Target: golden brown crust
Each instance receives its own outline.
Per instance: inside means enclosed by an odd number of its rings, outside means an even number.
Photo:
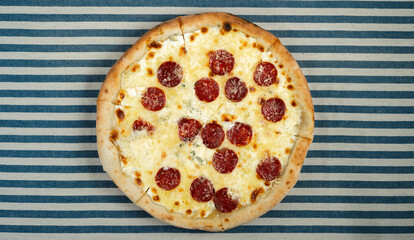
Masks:
[[[232,228],[250,221],[266,213],[279,203],[296,183],[311,141],[310,139],[298,137],[293,148],[288,161],[280,178],[272,186],[273,190],[269,191],[266,195],[259,199],[253,204],[245,207],[241,207],[230,213],[220,213],[220,218],[221,218],[224,230]]]
[[[136,202],[141,199],[145,192],[142,188],[135,184],[135,182],[131,178],[123,173],[121,167],[118,150],[110,139],[111,133],[116,127],[113,122],[114,120],[114,111],[115,105],[111,103],[104,101],[97,101],[97,117],[96,121],[97,137],[97,146],[99,155],[104,169],[110,176],[114,182],[118,187],[121,190],[130,198],[132,202]]]
[[[301,124],[299,128],[299,136],[313,140],[314,126],[314,110],[311,95],[308,87],[307,82],[298,64],[294,58],[282,44],[278,39],[273,45],[270,50],[276,57],[278,63],[283,65],[285,70],[287,74],[291,79],[293,86],[295,86],[295,100],[298,106],[298,107],[302,109],[302,120]]]
[[[180,27],[180,23],[178,18],[174,18],[159,25],[150,30],[146,33],[125,52],[120,59],[116,62],[107,75],[99,93],[98,100],[102,101],[106,101],[116,103],[117,96],[120,89],[120,83],[121,85],[120,77],[121,73],[132,63],[137,60],[141,59],[148,50],[148,45],[155,41],[162,41],[167,39],[171,36],[176,35],[182,35]]]
[[[264,46],[267,51],[277,39],[274,35],[254,24],[234,15],[228,13],[222,12],[210,12],[206,13],[191,15],[180,17],[181,25],[182,30],[184,34],[190,32],[197,30],[203,27],[213,27],[217,26],[221,28],[226,29],[224,31],[236,29],[253,37],[257,39],[258,43]]]
[[[149,195],[145,194],[145,195],[139,202],[135,203],[142,208],[150,214],[156,218],[172,225],[183,228],[194,229],[198,229],[208,231],[223,231],[221,220],[217,211],[212,212],[208,217],[204,218],[191,218],[184,215],[180,213],[175,213],[168,210],[164,207],[153,202]]]

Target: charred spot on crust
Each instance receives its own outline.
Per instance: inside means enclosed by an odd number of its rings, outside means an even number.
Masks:
[[[125,114],[121,109],[117,109],[116,112],[116,116],[118,117],[119,121],[123,121],[125,116]]]
[[[201,30],[202,33],[207,33],[208,32],[208,28],[204,27],[202,27]]]
[[[140,65],[139,64],[135,64],[131,69],[132,72],[136,72],[140,67]]]
[[[107,93],[108,93],[108,89],[105,89],[104,92]]]
[[[257,198],[260,194],[264,193],[264,189],[262,188],[258,188],[254,190],[251,194],[251,195],[250,199],[252,203],[256,202]]]
[[[225,222],[228,222],[231,221],[227,218],[224,219]]]
[[[298,106],[297,105],[297,103],[293,100],[292,99],[291,105],[294,107]]]
[[[156,48],[157,49],[162,47],[162,44],[158,42],[154,41],[152,42],[147,46],[150,48]]]
[[[148,58],[153,58],[155,54],[154,52],[149,52],[148,54]]]
[[[186,212],[186,214],[190,215],[192,212],[192,210],[191,209],[187,209]]]
[[[159,201],[160,199],[158,195],[154,196],[153,197],[154,202],[155,201]]]
[[[153,76],[154,74],[152,69],[151,68],[147,68],[147,72],[149,76]]]
[[[110,135],[110,139],[112,142],[116,140],[117,140],[118,136],[118,131],[116,131],[115,129],[111,131]]]
[[[125,156],[121,155],[119,156],[121,161],[124,165],[127,165],[127,158]]]
[[[223,24],[223,30],[227,32],[231,31],[232,27],[230,23],[226,22]]]
[[[293,84],[292,86],[291,84],[286,87],[290,90],[294,90]]]
[[[286,185],[289,185],[290,183],[290,181],[288,181],[287,180]]]
[[[185,55],[187,52],[188,51],[184,48],[186,47],[180,47],[180,55]],[[172,61],[172,60],[171,59],[171,61]]]

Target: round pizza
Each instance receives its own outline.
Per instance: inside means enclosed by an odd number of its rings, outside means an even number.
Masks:
[[[314,113],[310,92],[305,79],[296,61],[274,35],[247,21],[228,13],[206,13],[175,18],[156,26],[141,37],[117,62],[109,72],[101,88],[97,103],[97,138],[99,155],[104,169],[111,177],[115,183],[133,202],[156,218],[179,227],[212,231],[220,231],[232,228],[261,216],[280,202],[296,182],[309,146],[313,139]]]

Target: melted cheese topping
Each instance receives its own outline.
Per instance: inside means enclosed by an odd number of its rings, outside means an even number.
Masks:
[[[121,133],[116,142],[123,160],[121,164],[124,172],[133,178],[144,188],[154,201],[172,211],[196,217],[206,217],[215,210],[213,201],[202,203],[196,201],[191,197],[190,186],[197,177],[205,177],[212,182],[216,191],[222,188],[229,188],[232,197],[237,199],[241,205],[252,204],[251,194],[256,189],[263,188],[265,193],[271,188],[270,184],[257,177],[256,168],[260,161],[267,156],[276,156],[284,167],[287,163],[300,123],[300,110],[291,104],[295,97],[289,86],[290,84],[282,69],[277,64],[277,59],[253,38],[241,32],[231,31],[223,35],[220,28],[212,27],[205,34],[199,30],[179,36],[175,36],[161,43],[162,47],[158,49],[150,49],[143,58],[127,68],[122,75],[120,98],[120,106],[115,110],[124,112],[125,117],[121,120],[115,117],[117,129]],[[223,174],[216,171],[212,165],[213,156],[216,150],[205,147],[199,133],[192,142],[182,142],[178,135],[178,121],[183,117],[196,119],[203,125],[215,120],[222,126],[224,131],[229,130],[236,121],[248,124],[253,128],[253,138],[246,146],[238,147],[230,143],[227,137],[218,149],[229,148],[236,152],[239,160],[237,166],[231,173]],[[234,55],[235,63],[233,70],[228,75],[211,77],[220,85],[220,95],[211,103],[201,102],[196,96],[194,90],[194,83],[201,78],[209,77],[210,73],[208,52],[223,49]],[[158,83],[156,73],[158,68],[164,61],[175,61],[183,68],[183,79],[177,87],[167,88]],[[274,97],[280,98],[285,102],[286,112],[282,121],[275,123],[265,120],[261,112],[260,99],[268,99]],[[256,65],[262,61],[272,62],[277,68],[279,84],[263,87],[256,85],[253,78]],[[148,87],[157,87],[163,90],[166,96],[166,105],[162,110],[155,112],[145,109],[140,102],[142,95]],[[158,170],[164,167],[173,167],[179,169],[181,176],[180,184],[169,192],[158,187],[155,181],[155,176]],[[226,81],[232,76],[236,76],[246,83],[249,93],[241,102],[231,102],[225,97],[224,88]],[[143,119],[156,127],[153,131],[133,131],[132,126],[136,119]],[[233,122],[227,122],[223,120],[223,116],[232,116]]]

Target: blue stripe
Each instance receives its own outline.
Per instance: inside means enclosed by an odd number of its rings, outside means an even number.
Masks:
[[[414,77],[408,76],[337,76],[333,76],[313,75],[311,76],[307,76],[307,81],[310,83],[323,83],[327,82],[352,83],[394,83],[392,84],[401,83],[414,83]],[[0,75],[0,82],[101,82],[105,79],[105,75]]]
[[[309,152],[308,150],[307,158],[356,158],[379,159],[385,159],[389,158],[402,159],[409,159],[414,158],[414,151],[398,151],[394,152],[388,151],[326,151],[310,150]]]
[[[113,37],[139,37],[149,30],[147,29],[133,30],[111,29],[67,30],[45,30],[23,29],[0,29],[0,36],[16,36],[39,37]],[[286,37],[295,38],[375,38],[398,39],[410,39],[414,38],[414,32],[408,31],[330,31],[296,30],[282,30],[278,31],[268,31],[280,38]]]
[[[322,143],[364,143],[387,144],[401,144],[414,143],[414,137],[406,136],[357,136],[335,135],[336,136],[328,135],[315,135],[313,142]],[[0,142],[42,143],[96,143],[96,135],[82,135],[78,136],[74,135],[70,136],[50,135],[0,135]]]
[[[282,203],[348,203],[381,204],[403,204],[414,203],[414,198],[410,196],[330,196],[308,195],[300,195],[295,196],[289,195],[283,199]],[[46,196],[42,195],[0,195],[0,202],[32,203],[130,203],[131,201],[125,196],[99,195],[101,196],[54,196],[50,195]]]
[[[346,61],[333,61],[305,60],[303,61],[298,61],[299,65],[303,68],[383,68],[406,69],[410,69],[414,68],[414,61]],[[0,59],[0,67],[22,67],[20,66],[29,67],[88,67],[86,68],[95,67],[109,67],[113,66],[116,60],[39,60],[7,59]]]
[[[263,218],[345,218],[376,219],[409,219],[414,218],[414,211],[318,211],[308,210],[304,211],[288,210],[272,210],[261,217]],[[153,217],[144,211],[69,211],[52,211],[30,210],[0,210],[0,216],[7,218],[151,218]]]
[[[96,106],[94,105],[0,105],[0,112],[37,112],[58,113],[72,113],[76,112],[91,113],[95,113],[96,111]]]
[[[302,167],[302,172],[309,173],[365,173],[372,174],[376,173],[387,174],[407,174],[414,173],[414,167],[406,166],[334,166],[312,165],[306,165]],[[10,172],[53,173],[104,173],[102,166],[98,165],[65,166],[41,165],[0,165],[0,172]],[[307,161],[312,161],[311,159]],[[414,156],[410,157],[414,158]]]
[[[98,158],[98,154],[97,151],[59,151],[37,150],[21,150],[17,151],[13,150],[0,150],[0,156],[3,157],[7,157],[28,158]]]
[[[87,136],[73,136],[75,135],[70,136],[48,135],[49,136],[41,135],[0,135],[0,142],[14,142],[19,143],[17,142],[26,143],[96,143],[96,137],[95,135]]]
[[[96,112],[96,105],[0,105],[0,112],[36,112],[59,113],[92,113]],[[315,105],[315,112],[331,112],[354,113],[372,113],[383,114],[398,113],[403,114],[414,113],[414,107],[399,107],[377,106],[345,106]]]
[[[414,188],[414,181],[336,181],[306,180],[301,180],[296,183],[295,188],[355,188],[359,189],[363,188],[380,189],[410,189]],[[0,180],[0,187],[25,188],[117,188],[115,184],[111,181],[103,180],[99,181],[95,180],[81,181],[49,181],[41,180],[43,181],[33,180]]]
[[[389,129],[410,128],[408,129],[414,128],[414,121],[352,121],[330,120],[316,120],[315,123],[315,127],[318,128],[385,128]]]
[[[329,90],[311,90],[312,97],[315,98],[382,98],[380,99],[386,98],[401,99],[410,98],[414,98],[414,91],[351,91]],[[0,96],[3,97],[32,97],[30,98],[36,97],[43,98],[41,97],[50,98],[95,98],[99,95],[99,90],[0,90]],[[321,105],[322,110],[325,107],[331,107],[328,105]],[[411,112],[412,107],[405,108],[410,112]],[[344,106],[346,107],[357,108],[357,106]],[[403,109],[405,107],[397,107]],[[366,106],[369,107],[374,107],[372,106]]]
[[[117,52],[121,53],[127,50],[131,45],[90,44],[74,45],[45,45],[9,44],[0,44],[0,51],[7,52]],[[315,46],[309,45],[286,45],[287,49],[292,53],[385,53],[408,54],[412,54],[414,51],[414,47],[400,46],[329,46],[331,45],[325,46],[319,45]]]
[[[375,84],[380,83],[390,83],[394,84],[401,83],[414,83],[414,77],[410,76],[404,76],[400,77],[396,76],[352,76],[352,72],[349,72],[350,76],[344,76],[334,75],[328,76],[318,75],[306,76],[307,81],[310,83],[328,83],[332,82],[343,83],[371,83]]]
[[[176,17],[180,15],[169,14],[148,14],[144,15],[140,14],[0,14],[0,21],[23,21],[46,22],[109,22],[107,21],[116,22],[163,22]],[[403,24],[409,24],[414,23],[414,17],[404,16],[401,17],[397,16],[333,16],[315,15],[311,16],[301,15],[284,15],[281,12],[281,15],[237,15],[251,22],[273,22],[312,23],[380,23]]]
[[[78,234],[83,233],[161,233],[187,233],[208,234],[210,235],[219,233],[211,233],[198,230],[194,230],[184,229],[166,225],[142,226],[95,226],[58,226],[18,225],[0,225],[0,231],[3,232],[28,233],[74,233]],[[342,233],[349,234],[353,233],[378,234],[382,233],[387,234],[401,234],[414,233],[412,226],[325,226],[319,225],[307,226],[297,225],[293,226],[279,225],[246,225],[231,229],[222,233],[226,234],[235,233]]]
[[[350,151],[332,151],[310,150],[308,153],[307,158],[350,158],[385,159],[389,158],[398,159],[407,159],[414,158],[414,151]],[[0,150],[0,156],[4,157],[33,158],[98,158],[97,151],[58,151],[36,150],[21,150],[17,151],[11,150]]]
[[[357,136],[335,135],[336,136],[329,135],[315,135],[313,142],[322,143],[365,143],[388,144],[395,144],[414,143],[414,137],[408,136],[410,137],[398,136]]]
[[[195,7],[257,7],[267,7],[265,8],[273,7],[280,8],[284,7],[293,8],[370,8],[393,9],[409,9],[414,8],[413,2],[394,2],[372,1],[364,2],[366,1],[282,1],[266,1],[262,0],[256,1],[240,1],[236,0],[220,1],[222,0],[198,1],[185,0],[179,1],[172,1],[154,0],[150,1],[140,0],[125,0],[120,2],[116,1],[106,0],[71,1],[61,1],[45,0],[41,1],[23,0],[12,0],[10,1],[4,1],[0,2],[0,5],[7,6],[120,6],[131,6],[129,7],[137,6],[142,7],[146,6],[157,7],[186,7],[190,6]]]
[[[69,121],[47,120],[0,120],[0,126],[2,127],[25,128],[95,128],[96,124],[96,121],[92,120]]]
[[[331,120],[315,120],[315,127],[320,128],[372,128],[376,129],[378,128],[395,129],[410,129],[414,128],[414,121],[353,121]],[[96,122],[93,120],[68,121],[38,120],[0,120],[0,126],[3,127],[30,128],[95,128]]]
[[[302,172],[307,173],[355,173],[378,174],[376,173],[385,174],[410,174],[414,173],[414,167],[408,166],[336,166],[314,165],[306,165],[302,167]],[[414,154],[411,154],[410,158],[414,158]],[[313,160],[308,160],[311,161]]]
[[[103,82],[105,78],[105,75],[0,75],[0,82]]]

